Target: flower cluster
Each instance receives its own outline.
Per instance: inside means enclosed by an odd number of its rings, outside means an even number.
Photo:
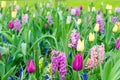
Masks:
[[[80,35],[75,29],[73,30],[72,31],[72,32],[70,36],[70,43],[67,45],[71,48],[76,48],[77,46],[78,41],[80,37]]]
[[[86,69],[90,69],[98,65],[100,63],[98,62],[103,62],[104,58],[104,44],[97,46],[93,46],[91,49],[90,55],[91,55],[90,59],[89,57],[87,61]]]
[[[66,65],[66,56],[64,52],[60,52],[60,55],[58,51],[53,50],[52,53],[53,53],[52,58],[51,62],[52,60],[52,76],[54,76],[54,74],[56,71],[57,70],[58,70],[61,80],[64,80],[65,76],[67,72]]]
[[[103,13],[99,11],[96,17],[96,23],[99,24],[99,28],[101,33],[103,34],[104,32],[104,22],[102,14]]]

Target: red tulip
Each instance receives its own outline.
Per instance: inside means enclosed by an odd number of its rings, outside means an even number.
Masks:
[[[33,60],[29,60],[27,65],[27,69],[26,67],[28,73],[32,73],[35,72],[36,68]]]
[[[78,53],[78,55],[77,53],[73,61],[72,66],[73,70],[74,70],[78,71],[82,69],[83,65],[83,60],[82,55]]]

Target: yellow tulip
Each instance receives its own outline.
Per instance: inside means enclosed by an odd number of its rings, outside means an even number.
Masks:
[[[18,4],[17,3],[17,2],[18,1],[14,0],[14,5]]]
[[[108,13],[111,14],[112,14],[112,10],[108,10]]]
[[[89,33],[89,41],[92,42],[94,41],[95,37],[94,33]]]
[[[106,7],[107,10],[111,10],[112,9],[112,5],[107,4]]]
[[[84,49],[84,40],[81,41],[79,38],[77,46],[77,51],[83,51]]]
[[[96,24],[94,28],[94,31],[97,32],[99,31],[99,24]]]
[[[5,8],[6,6],[6,1],[1,1],[1,8]]]
[[[67,16],[66,24],[70,24],[71,22],[71,16]]]
[[[94,7],[92,7],[92,12],[95,12],[96,10],[96,8]]]
[[[14,12],[13,10],[11,14],[12,18],[16,18],[17,12],[15,9]]]
[[[39,68],[42,68],[43,64],[43,59],[42,57],[39,61]]]
[[[42,8],[42,3],[41,4],[40,2],[39,7]]]
[[[81,24],[81,19],[78,19],[76,24],[79,25]]]
[[[117,23],[119,29],[120,31],[120,22]]]
[[[112,30],[114,33],[117,32],[118,28],[118,25],[116,25],[112,28],[114,29]]]

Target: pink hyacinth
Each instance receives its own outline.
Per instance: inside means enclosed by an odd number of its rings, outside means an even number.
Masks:
[[[104,48],[104,44],[97,46],[93,46],[91,49],[90,55],[92,56],[88,59],[86,67],[86,69],[90,69],[93,68],[99,64],[99,59],[101,63],[102,61],[103,63],[104,57],[104,50],[105,52]]]
[[[8,27],[11,29],[15,28],[14,27],[14,23],[15,22],[11,21],[8,23]]]
[[[26,69],[28,73],[32,73],[36,71],[36,68],[33,60],[29,60],[27,65]]]
[[[51,63],[52,61],[52,76],[54,76],[54,74],[56,71],[57,70],[58,70],[61,80],[65,80],[64,79],[67,72],[66,67],[66,56],[64,52],[60,52],[60,55],[59,53],[58,55],[59,52],[54,50],[51,52],[53,53]]]
[[[96,17],[96,23],[99,24],[99,28],[101,33],[103,34],[104,32],[104,20],[103,19],[102,12],[98,11],[98,13]]]
[[[76,48],[77,46],[78,41],[80,37],[80,34],[76,32],[78,31],[74,30],[76,29],[72,30],[72,32],[70,36],[70,44],[69,42],[68,47],[72,48]]]
[[[15,27],[16,31],[20,31],[21,27],[21,23],[19,19],[17,17],[14,21],[14,29]]]
[[[119,37],[116,41],[116,49],[119,50],[120,48],[120,39]]]
[[[72,66],[73,70],[77,71],[82,70],[83,64],[83,59],[81,54],[80,53],[76,54],[76,55],[73,61]]]
[[[22,14],[22,23],[27,23],[28,21],[28,14]]]

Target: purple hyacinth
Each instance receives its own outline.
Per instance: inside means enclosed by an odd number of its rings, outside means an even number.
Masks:
[[[66,56],[64,52],[60,52],[60,55],[59,53],[58,55],[59,52],[54,50],[52,52],[53,54],[51,62],[52,60],[52,76],[54,76],[54,74],[56,71],[57,70],[58,70],[61,80],[64,80],[65,76],[67,72],[66,67]]]
[[[19,11],[20,9],[19,5],[16,5],[16,10]]]
[[[17,17],[14,21],[14,29],[15,27],[16,31],[20,31],[21,27],[21,23],[19,19]]]
[[[47,22],[51,25],[53,23],[52,16],[46,16],[47,20]]]
[[[96,17],[96,23],[100,24],[99,25],[100,32],[103,34],[104,32],[104,22],[102,14],[103,13],[99,11]]]
[[[78,31],[74,30],[76,29],[72,30],[72,32],[70,36],[70,44],[69,42],[68,47],[72,48],[76,48],[77,46],[78,41],[80,37],[80,34],[76,32]]]
[[[120,13],[120,7],[116,7],[118,8],[115,8],[115,12],[118,13]]]
[[[79,17],[80,13],[80,9],[78,8],[76,8],[76,16]]]
[[[114,16],[116,17],[112,17],[111,21],[112,23],[116,23],[118,21],[118,17]]]
[[[28,21],[28,14],[22,14],[22,23],[27,23]]]

